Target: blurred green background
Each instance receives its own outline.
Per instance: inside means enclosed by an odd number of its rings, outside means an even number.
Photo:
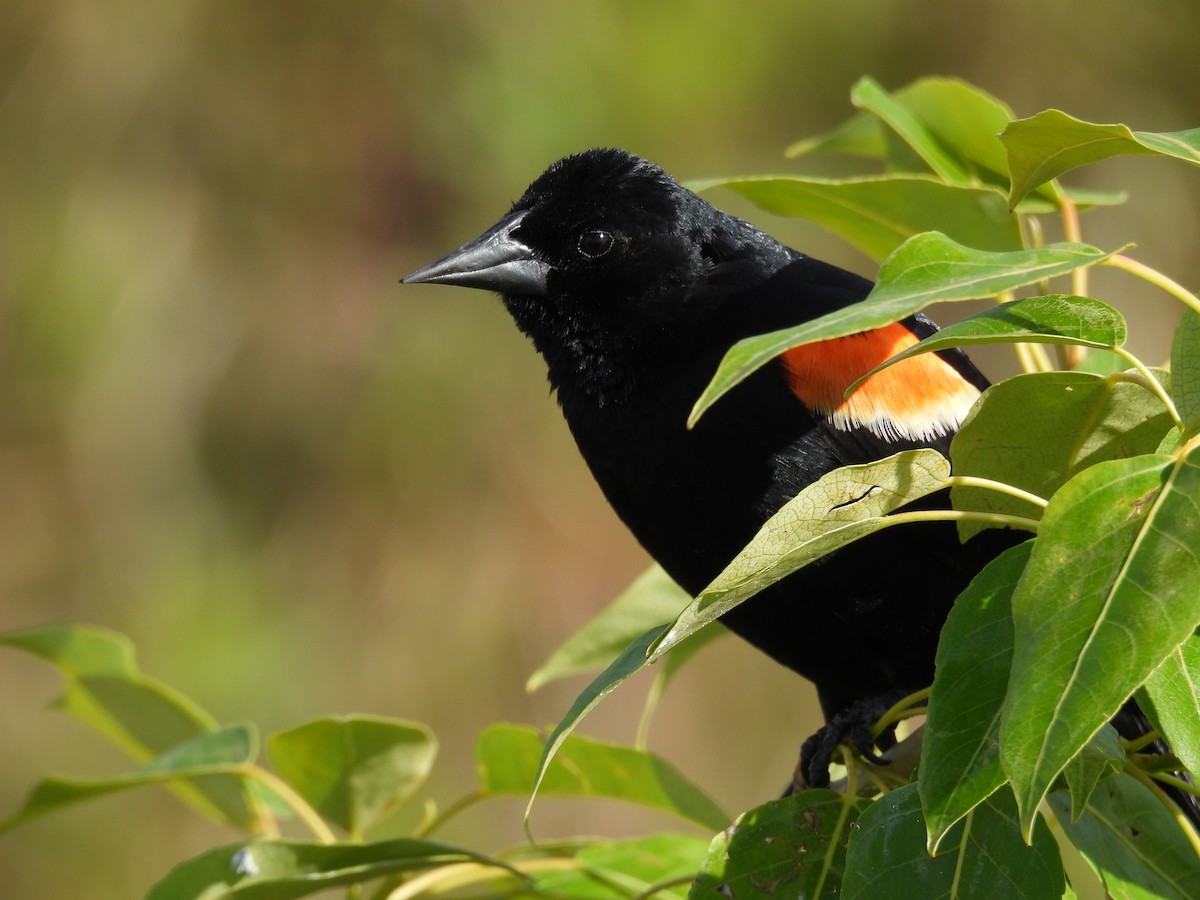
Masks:
[[[781,149],[848,116],[848,88],[865,73],[894,89],[925,73],[966,77],[1028,115],[1052,105],[1091,120],[1165,131],[1200,126],[1200,13],[1188,2],[1057,4],[1025,0],[894,2],[594,2],[421,0],[385,3],[6,0],[0,17],[0,630],[67,620],[111,626],[134,638],[144,670],[179,687],[223,720],[253,720],[269,732],[321,714],[365,712],[423,720],[444,745],[429,792],[444,804],[473,786],[473,736],[491,721],[556,722],[584,682],[524,694],[523,680],[550,651],[647,563],[606,506],[576,454],[546,387],[542,365],[494,301],[472,292],[397,285],[398,278],[487,227],[552,159],[594,145],[620,145],[654,159],[680,178],[796,170]],[[666,696],[651,743],[734,812],[775,795],[787,780],[799,740],[818,725],[809,687],[730,639],[707,650]],[[143,790],[78,809],[0,838],[0,891],[7,897],[138,897],[174,863],[235,836],[198,820],[163,793]],[[1200,179],[1184,164],[1126,158],[1078,173],[1075,184],[1131,189],[1130,204],[1085,218],[1085,238],[1104,248],[1136,240],[1138,257],[1192,287],[1200,283]],[[11,810],[47,770],[97,776],[121,770],[122,758],[71,720],[42,711],[60,684],[45,664],[0,652],[0,810]],[[618,806],[544,801],[534,812],[535,834],[632,833],[673,823]],[[1099,293],[1133,312],[1134,350],[1159,363],[1177,307],[1119,275],[1097,279]],[[808,224],[770,220],[721,193],[711,197],[809,252],[871,275],[867,260]],[[519,801],[469,812],[443,837],[488,850],[519,840]],[[603,705],[584,731],[629,740],[643,691],[631,684]]]

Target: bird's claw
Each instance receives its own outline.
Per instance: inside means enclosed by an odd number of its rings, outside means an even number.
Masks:
[[[907,695],[908,691],[897,691],[860,700],[836,714],[817,732],[805,741],[801,749],[799,762],[793,776],[792,791],[815,787],[826,787],[830,784],[829,767],[838,744],[848,743],[866,760],[875,765],[887,765],[889,761],[880,754],[895,745],[894,724],[874,738],[871,733],[874,725],[894,704]]]

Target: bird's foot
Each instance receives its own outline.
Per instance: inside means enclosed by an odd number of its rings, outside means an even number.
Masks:
[[[872,729],[877,721],[899,701],[908,695],[909,691],[899,690],[857,701],[836,714],[817,732],[805,741],[801,749],[799,762],[793,776],[793,783],[788,793],[813,787],[826,787],[830,784],[829,767],[838,744],[848,743],[866,760],[875,765],[888,765],[888,760],[879,755],[895,745],[895,725],[891,725],[877,736],[872,736]]]

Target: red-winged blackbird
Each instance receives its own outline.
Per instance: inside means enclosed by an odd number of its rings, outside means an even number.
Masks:
[[[740,339],[801,323],[867,297],[871,282],[795,251],[685,189],[653,164],[620,150],[593,150],[558,161],[536,180],[497,225],[452,254],[407,276],[403,282],[451,284],[495,291],[548,364],[549,378],[578,447],[611,505],[653,558],[686,590],[696,595],[714,578],[783,503],[834,467],[880,459],[905,448],[934,447],[945,453],[956,428],[987,382],[962,352],[950,351],[916,357],[882,372],[844,401],[844,389],[873,366],[937,329],[920,314],[883,328],[790,350],[720,399],[690,431],[686,416],[727,350]],[[829,755],[844,736],[870,752],[869,726],[895,698],[930,684],[938,635],[955,597],[990,558],[1028,535],[991,530],[962,545],[952,524],[931,523],[879,531],[789,576],[722,617],[725,624],[744,639],[815,683],[828,724],[805,744],[800,767],[809,784],[827,784]]]

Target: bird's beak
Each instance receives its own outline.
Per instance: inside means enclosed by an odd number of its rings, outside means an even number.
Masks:
[[[506,217],[486,232],[445,257],[413,272],[402,279],[403,284],[425,283],[448,284],[490,290],[505,294],[527,296],[545,296],[548,264],[535,258],[532,250],[513,235],[528,211],[522,210]]]

